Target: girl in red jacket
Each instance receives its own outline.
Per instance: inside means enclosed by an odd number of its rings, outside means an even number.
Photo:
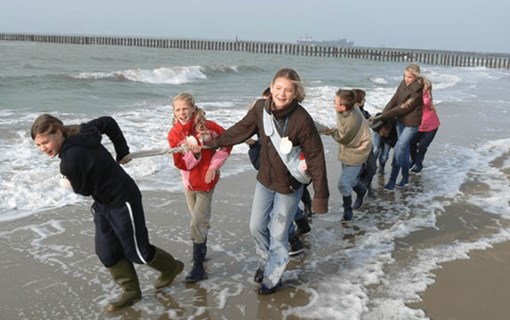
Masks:
[[[173,98],[172,103],[174,115],[173,120],[173,125],[168,134],[168,140],[171,148],[185,145],[188,147],[181,153],[173,153],[174,165],[181,171],[187,204],[191,215],[190,230],[190,236],[193,243],[193,268],[186,277],[186,282],[196,282],[208,278],[203,266],[207,249],[206,245],[208,232],[210,225],[212,195],[219,178],[220,169],[230,154],[232,147],[226,147],[218,149],[202,149],[203,144],[218,136],[225,129],[213,121],[205,120],[205,112],[196,106],[193,96],[188,93],[180,93]]]

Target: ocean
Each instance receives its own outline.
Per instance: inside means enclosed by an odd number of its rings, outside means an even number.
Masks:
[[[172,119],[171,97],[183,90],[192,93],[209,118],[228,128],[242,118],[250,105],[263,91],[279,68],[292,67],[299,73],[305,83],[306,95],[303,105],[317,122],[329,126],[335,126],[333,99],[337,88],[361,88],[367,92],[365,109],[374,114],[382,110],[395,91],[407,63],[280,55],[128,47],[67,45],[36,43],[0,42],[0,223],[0,239],[10,244],[0,249],[2,253],[13,250],[13,226],[33,223],[33,217],[44,214],[52,221],[51,210],[72,205],[88,205],[91,200],[74,194],[60,184],[58,161],[39,153],[30,137],[30,125],[39,114],[48,113],[58,116],[67,124],[83,122],[102,115],[111,115],[119,122],[132,151],[167,147],[167,135]],[[347,319],[428,319],[423,311],[410,308],[407,303],[418,300],[421,292],[434,281],[432,272],[442,262],[467,258],[470,250],[489,248],[492,244],[510,240],[510,184],[510,70],[421,65],[422,73],[432,81],[434,101],[441,121],[441,127],[426,156],[424,169],[419,176],[413,176],[409,188],[391,193],[383,192],[381,179],[376,176],[374,181],[377,197],[356,219],[356,241],[339,252],[328,252],[315,256],[318,263],[338,264],[333,276],[314,283],[313,298],[305,305],[287,309],[284,317]],[[182,188],[179,172],[174,168],[170,157],[152,157],[137,160],[125,166],[144,192],[179,192]],[[337,239],[331,233],[333,228],[340,228],[338,222],[341,203],[335,181],[331,181],[331,213],[315,218],[328,227],[315,233],[315,241],[326,246]],[[222,173],[223,177],[234,177],[253,169],[247,158],[247,145],[237,145]],[[338,146],[328,137],[324,137],[326,152],[335,162]],[[101,318],[100,313],[82,313],[82,318]],[[39,319],[53,319],[51,313],[42,313]],[[43,265],[52,259],[33,258]],[[9,269],[9,261],[3,261],[0,268]],[[481,226],[476,222],[480,219],[491,222]]]

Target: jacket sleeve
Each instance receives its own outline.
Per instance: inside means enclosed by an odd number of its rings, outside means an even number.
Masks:
[[[224,131],[216,138],[215,138],[210,142],[205,145],[207,145],[214,148],[226,146],[232,146],[240,143],[245,141],[252,136],[258,131],[257,122],[257,110],[263,108],[263,100],[259,100],[254,107],[250,109],[244,117],[238,122],[231,127]]]
[[[230,155],[232,150],[232,146],[225,146],[227,147],[222,147],[215,152],[212,157],[210,163],[209,167],[211,168],[218,169],[222,166]],[[221,133],[225,131],[225,129],[216,123],[212,121],[208,121],[208,128],[213,138],[218,137]]]
[[[403,116],[410,113],[415,109],[423,104],[423,95],[421,89],[423,85],[418,81],[416,81],[408,87],[407,87],[403,81],[397,90],[397,91],[384,110],[381,115],[381,120],[386,120],[395,118]]]
[[[83,125],[88,126],[92,126],[96,128],[101,134],[106,134],[109,138],[113,144],[115,149],[116,155],[116,160],[119,161],[126,156],[129,152],[129,148],[125,138],[118,124],[115,119],[109,116],[103,116],[90,121]]]

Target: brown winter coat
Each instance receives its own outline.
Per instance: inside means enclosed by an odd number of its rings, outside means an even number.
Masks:
[[[313,209],[315,213],[326,213],[328,209],[329,192],[324,151],[322,141],[313,120],[306,110],[296,100],[290,106],[282,110],[271,111],[272,99],[260,99],[255,104],[241,120],[225,131],[208,145],[215,147],[234,145],[245,141],[258,132],[261,144],[260,159],[260,166],[256,179],[267,188],[279,193],[286,194],[294,192],[301,185],[289,172],[286,166],[281,159],[270,138],[264,133],[263,116],[264,109],[272,113],[283,129],[288,118],[284,136],[288,137],[294,146],[300,146],[304,154],[314,190]]]
[[[422,80],[418,79],[412,83],[408,87],[404,81],[401,82],[395,93],[384,109],[381,116],[381,120],[387,120],[396,119],[403,125],[411,127],[417,127],[421,124],[423,103],[423,85]],[[409,99],[410,103],[406,103]]]

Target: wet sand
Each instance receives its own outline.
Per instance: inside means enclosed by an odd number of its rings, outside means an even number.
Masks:
[[[151,286],[158,274],[146,266],[136,266],[143,294],[142,301],[129,308],[108,315],[103,309],[107,302],[119,292],[106,270],[99,262],[94,253],[93,243],[94,229],[89,209],[90,199],[80,204],[46,211],[25,219],[10,222],[2,227],[1,296],[0,319],[284,319],[336,319],[332,316],[300,318],[299,309],[313,303],[317,283],[339,273],[349,262],[335,257],[335,253],[356,246],[357,236],[366,232],[355,225],[343,227],[339,224],[341,200],[335,185],[340,171],[335,150],[327,155],[330,192],[330,212],[325,215],[314,215],[312,234],[303,238],[306,250],[304,254],[292,259],[284,275],[284,288],[271,296],[258,296],[253,276],[257,266],[255,247],[248,228],[249,217],[256,173],[252,171],[221,179],[214,196],[212,226],[209,237],[207,269],[210,279],[192,285],[184,283],[184,276],[191,266],[191,243],[188,239],[189,218],[183,193],[143,192],[147,224],[152,243],[168,251],[186,264],[185,272],[178,277],[173,285],[158,292]],[[508,319],[510,306],[504,302],[510,285],[510,243],[503,243],[486,250],[471,251],[471,259],[448,262],[435,271],[435,282],[422,293],[422,301],[408,304],[413,309],[422,309],[427,317],[438,320],[451,319]],[[397,249],[393,254],[397,264],[408,259],[409,248],[418,246],[423,242],[449,242],[463,237],[468,239],[470,226],[490,229],[493,222],[474,208],[452,205],[438,219],[436,229],[418,231],[398,241]],[[377,192],[382,202],[398,196],[383,193],[379,188]],[[376,201],[371,201],[369,212],[382,212]],[[318,264],[317,257],[330,257]],[[247,161],[243,157],[228,161]],[[343,308],[339,303],[337,313]],[[400,200],[406,203],[403,195]]]
[[[427,288],[422,297],[422,302],[413,304],[410,306],[423,309],[428,317],[435,320],[478,320],[482,319],[499,320],[509,319],[510,307],[508,300],[510,289],[510,241],[494,245],[491,249],[481,250],[473,250],[467,260],[457,260],[443,264],[441,268],[435,271],[436,282]]]

